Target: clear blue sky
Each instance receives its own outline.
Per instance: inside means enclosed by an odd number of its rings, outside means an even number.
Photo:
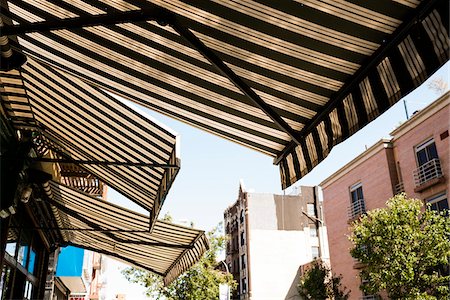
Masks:
[[[181,169],[173,185],[163,206],[160,217],[169,212],[175,220],[184,220],[193,221],[196,228],[207,231],[223,220],[223,211],[237,200],[239,180],[243,179],[246,189],[261,193],[282,193],[278,166],[272,165],[272,158],[263,154],[218,137],[146,109],[139,108],[143,111],[174,130],[181,136]],[[329,156],[309,174],[297,182],[294,186],[305,185],[317,185],[333,173],[380,139],[388,136],[393,129],[406,120],[403,99],[386,112],[350,138],[333,148]],[[448,62],[437,73],[421,86],[404,98],[410,115],[436,99],[438,95],[427,87],[429,81],[436,77],[442,77],[448,84],[450,80],[450,63]],[[109,200],[118,204],[144,213],[144,211],[114,191],[110,191],[108,195]],[[285,191],[288,195],[293,190],[289,188]]]

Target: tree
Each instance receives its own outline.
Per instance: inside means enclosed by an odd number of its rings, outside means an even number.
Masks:
[[[450,277],[448,273],[448,264],[450,253],[450,220],[444,211],[439,213],[428,208],[424,210],[422,201],[417,199],[408,199],[404,193],[395,196],[388,201],[386,208],[372,210],[353,223],[350,239],[354,244],[350,254],[364,265],[360,275],[364,283],[361,287],[363,291],[374,295],[385,290],[391,299],[446,299],[450,296],[448,284]]]
[[[350,291],[347,292],[345,287],[342,287],[341,281],[342,277],[340,276],[332,275],[330,268],[321,262],[316,260],[312,261],[312,267],[308,270],[305,273],[301,278],[298,287],[299,295],[306,299],[323,300],[327,299],[344,300],[348,299]]]
[[[440,77],[436,77],[429,82],[428,85],[427,85],[430,90],[435,92],[436,94],[440,95],[447,91],[448,89],[448,84],[445,79],[441,76]]]
[[[221,230],[221,223],[211,231],[207,233],[210,244],[210,248],[196,264],[176,279],[169,285],[165,287],[161,276],[152,273],[138,268],[132,267],[124,269],[121,273],[131,282],[141,284],[147,288],[146,295],[158,299],[164,299],[171,300],[179,299],[192,300],[215,299],[219,299],[219,284],[227,284],[234,290],[237,285],[231,274],[226,274],[221,271],[215,269],[217,262],[217,254],[224,249],[226,237],[220,234]],[[171,219],[170,216],[165,216],[164,219]]]

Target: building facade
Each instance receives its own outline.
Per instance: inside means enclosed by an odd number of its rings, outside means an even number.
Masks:
[[[59,248],[52,254],[53,258],[49,260],[49,266],[46,284],[46,288],[44,300],[91,300],[102,299],[102,289],[105,283],[105,271],[104,258],[102,254],[71,246]]]
[[[421,199],[426,203],[430,203],[432,209],[441,210],[448,209],[450,147],[449,142],[450,94],[447,93],[424,109],[416,113],[407,121],[391,132],[391,138],[381,140],[321,183],[324,199],[324,212],[328,227],[328,237],[330,249],[330,258],[333,271],[344,276],[342,283],[351,290],[351,299],[370,299],[371,295],[363,295],[359,288],[361,282],[358,276],[360,265],[350,256],[349,251],[351,244],[347,237],[349,233],[349,224],[359,216],[369,210],[385,206],[385,202],[392,196],[405,191],[408,197]]]
[[[288,195],[259,194],[246,191],[242,182],[241,182],[237,201],[225,210],[224,215],[226,233],[229,237],[226,248],[226,265],[238,283],[238,287],[231,299],[298,299],[297,288],[301,267],[316,258],[327,257],[328,255],[326,244],[326,230],[322,223],[321,210],[321,204],[318,200],[316,187],[301,187],[299,194],[294,196]]]

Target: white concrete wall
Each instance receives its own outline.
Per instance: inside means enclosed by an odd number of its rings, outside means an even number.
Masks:
[[[305,232],[301,231],[263,230],[251,230],[250,238],[251,248],[250,246],[252,297],[255,300],[261,300],[300,299],[295,293],[296,286],[298,282],[298,270],[300,266],[312,260],[311,253],[311,248],[309,236]]]

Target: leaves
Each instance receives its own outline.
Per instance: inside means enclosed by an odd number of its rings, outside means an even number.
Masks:
[[[220,224],[207,233],[210,244],[210,248],[203,256],[200,261],[166,287],[163,284],[162,277],[154,274],[134,267],[127,268],[121,272],[128,281],[141,284],[147,288],[147,296],[157,299],[163,299],[172,300],[179,299],[192,300],[215,299],[219,299],[219,284],[227,284],[234,290],[237,285],[231,274],[227,274],[215,269],[217,262],[217,254],[225,248],[225,237],[220,233],[223,231]],[[169,216],[164,216],[165,220],[172,218]]]
[[[450,226],[450,219],[445,215],[429,209],[424,210],[422,201],[415,199],[407,199],[405,194],[400,194],[388,200],[386,208],[372,210],[353,224],[350,239],[354,246],[351,250],[351,255],[366,266],[361,272],[361,277],[365,283],[361,287],[363,291],[374,295],[385,289],[392,299],[440,299],[450,296],[450,292],[447,284],[450,280],[450,276],[445,276],[441,269],[448,264],[450,253],[450,242],[449,238]]]
[[[323,300],[327,299],[344,300],[348,299],[350,291],[347,292],[345,287],[342,287],[341,282],[341,276],[332,275],[331,270],[326,265],[319,261],[315,260],[311,263],[312,267],[301,277],[298,287],[299,295],[306,299]]]

